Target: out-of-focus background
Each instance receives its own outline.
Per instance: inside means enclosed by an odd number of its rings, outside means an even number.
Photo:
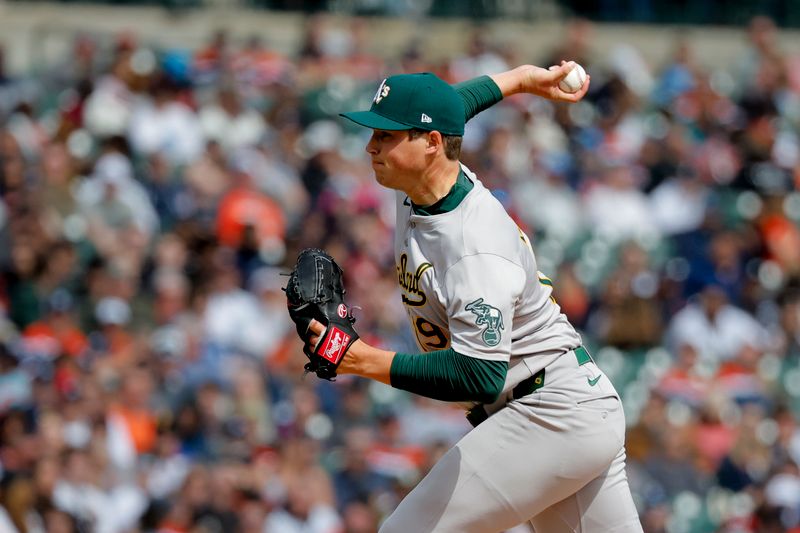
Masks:
[[[303,354],[286,312],[281,277],[302,246],[324,247],[342,263],[361,334],[372,343],[395,349],[415,349],[398,294],[392,248],[393,194],[375,185],[363,151],[368,134],[337,119],[338,111],[367,107],[377,84],[386,74],[430,70],[453,82],[528,62],[544,66],[575,59],[592,75],[591,92],[579,105],[554,105],[527,95],[511,98],[469,122],[463,157],[532,238],[542,271],[553,278],[558,301],[623,396],[628,426],[628,475],[646,533],[754,533],[800,531],[800,59],[800,7],[796,1],[524,0],[469,1],[445,0],[168,0],[147,3],[133,0],[111,4],[0,2],[0,532],[370,533],[468,427],[461,410],[346,376],[332,384],[302,377]]]

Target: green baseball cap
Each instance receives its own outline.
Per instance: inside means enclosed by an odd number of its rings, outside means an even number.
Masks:
[[[419,129],[429,131],[438,131],[444,135],[464,136],[465,113],[462,99],[453,87],[432,73],[398,74],[383,80],[374,96],[370,110],[341,113],[342,116],[362,126],[374,129],[389,130],[400,130]]]

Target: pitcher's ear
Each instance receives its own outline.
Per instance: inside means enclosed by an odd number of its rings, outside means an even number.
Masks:
[[[434,130],[427,133],[427,148],[430,153],[432,153],[439,149],[442,149],[444,144],[444,139],[442,135],[439,131]]]

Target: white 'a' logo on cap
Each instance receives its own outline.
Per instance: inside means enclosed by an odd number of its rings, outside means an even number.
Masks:
[[[390,90],[390,86],[386,85],[386,78],[381,83],[373,98],[373,102],[377,104],[378,103],[389,94]]]
[[[422,113],[420,121],[423,123],[432,123],[432,118],[426,114],[424,113]]]

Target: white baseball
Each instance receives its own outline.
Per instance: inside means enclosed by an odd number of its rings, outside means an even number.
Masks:
[[[581,89],[586,80],[586,73],[583,67],[579,64],[575,62],[575,66],[559,84],[559,88],[565,92],[570,93],[575,93]]]

